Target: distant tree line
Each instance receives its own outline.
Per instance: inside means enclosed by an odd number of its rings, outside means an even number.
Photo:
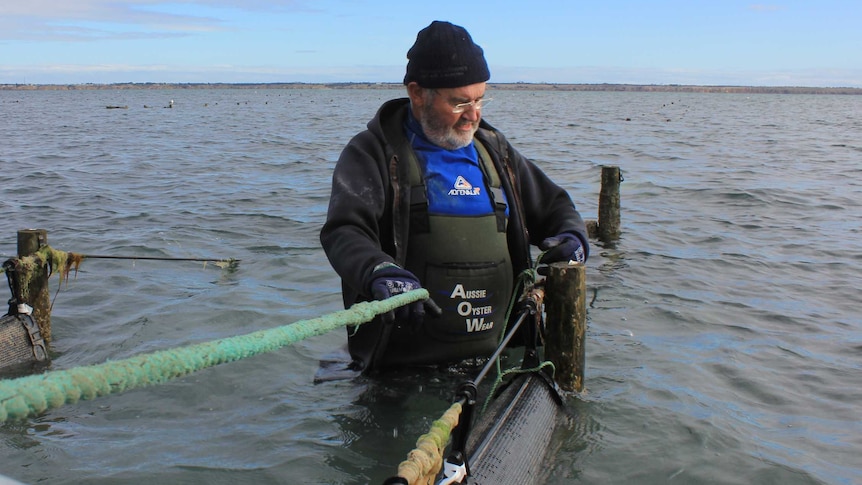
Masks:
[[[691,85],[667,84],[619,84],[601,83],[597,84],[575,83],[489,83],[489,87],[500,90],[604,91],[633,92],[680,92],[703,93],[744,93],[751,94],[760,93],[783,94],[825,94],[862,95],[862,88],[842,87],[800,87]],[[114,90],[137,89],[391,89],[404,87],[399,83],[353,82],[343,83],[154,83],[131,83],[90,84],[0,84],[0,90]]]

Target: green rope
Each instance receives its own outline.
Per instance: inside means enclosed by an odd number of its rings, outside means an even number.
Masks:
[[[535,284],[538,279],[538,274],[537,269],[543,256],[548,251],[542,251],[537,258],[533,268],[528,268],[522,271],[518,276],[515,287],[507,309],[504,321],[504,325],[508,325],[509,319],[516,303],[520,297],[522,292],[526,291],[529,287]],[[493,396],[494,391],[502,382],[507,375],[511,373],[532,372],[538,371],[549,365],[553,368],[553,364],[547,360],[534,369],[511,369],[503,372],[501,359],[499,356],[495,362],[496,377],[489,393],[482,408],[482,412],[484,412]],[[498,343],[501,343],[506,334],[506,328],[505,326]]]
[[[524,369],[520,368],[513,368],[502,372],[494,382],[486,398],[481,411],[483,413],[486,411],[488,406],[493,398],[497,388],[508,375],[513,374],[523,374],[539,372],[546,367],[551,367],[551,377],[553,377],[555,373],[555,367],[552,361],[544,361],[534,368],[528,368]]]
[[[499,346],[505,337],[509,320],[515,305],[520,298],[523,292],[530,286],[534,285],[538,278],[538,274],[535,268],[529,268],[524,270],[519,274],[505,314],[503,330],[498,341]],[[499,356],[495,361],[495,369],[497,377],[493,386],[495,389],[502,380],[503,374],[501,358]],[[539,259],[545,253],[540,254]]]
[[[209,367],[276,350],[309,337],[320,335],[346,325],[358,325],[372,320],[374,316],[391,311],[401,306],[430,297],[426,289],[418,289],[384,300],[356,304],[349,309],[271,329],[263,330],[244,335],[145,354],[126,359],[9,380],[0,381],[0,423],[15,419],[22,419],[62,405],[163,382]]]

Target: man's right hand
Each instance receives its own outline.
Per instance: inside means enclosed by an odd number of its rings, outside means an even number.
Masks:
[[[394,264],[390,263],[381,265],[370,275],[369,291],[375,300],[383,300],[410,291],[422,288],[421,284],[414,274]],[[398,308],[394,311],[381,315],[382,321],[386,323],[408,323],[419,326],[424,320],[426,312],[436,317],[442,315],[442,310],[429,298],[425,300],[420,300]]]

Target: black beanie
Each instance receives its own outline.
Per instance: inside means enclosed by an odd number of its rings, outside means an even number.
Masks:
[[[414,44],[407,53],[408,62],[404,79],[404,85],[414,81],[424,88],[455,88],[488,81],[491,76],[481,47],[474,43],[469,33],[462,27],[443,21],[435,21],[419,32]]]

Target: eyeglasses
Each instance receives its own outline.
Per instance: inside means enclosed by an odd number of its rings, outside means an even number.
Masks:
[[[471,107],[476,110],[481,110],[484,105],[493,100],[493,98],[481,98],[476,100],[468,102],[456,104],[457,105],[452,106],[452,111],[454,114],[458,114],[462,113]]]

